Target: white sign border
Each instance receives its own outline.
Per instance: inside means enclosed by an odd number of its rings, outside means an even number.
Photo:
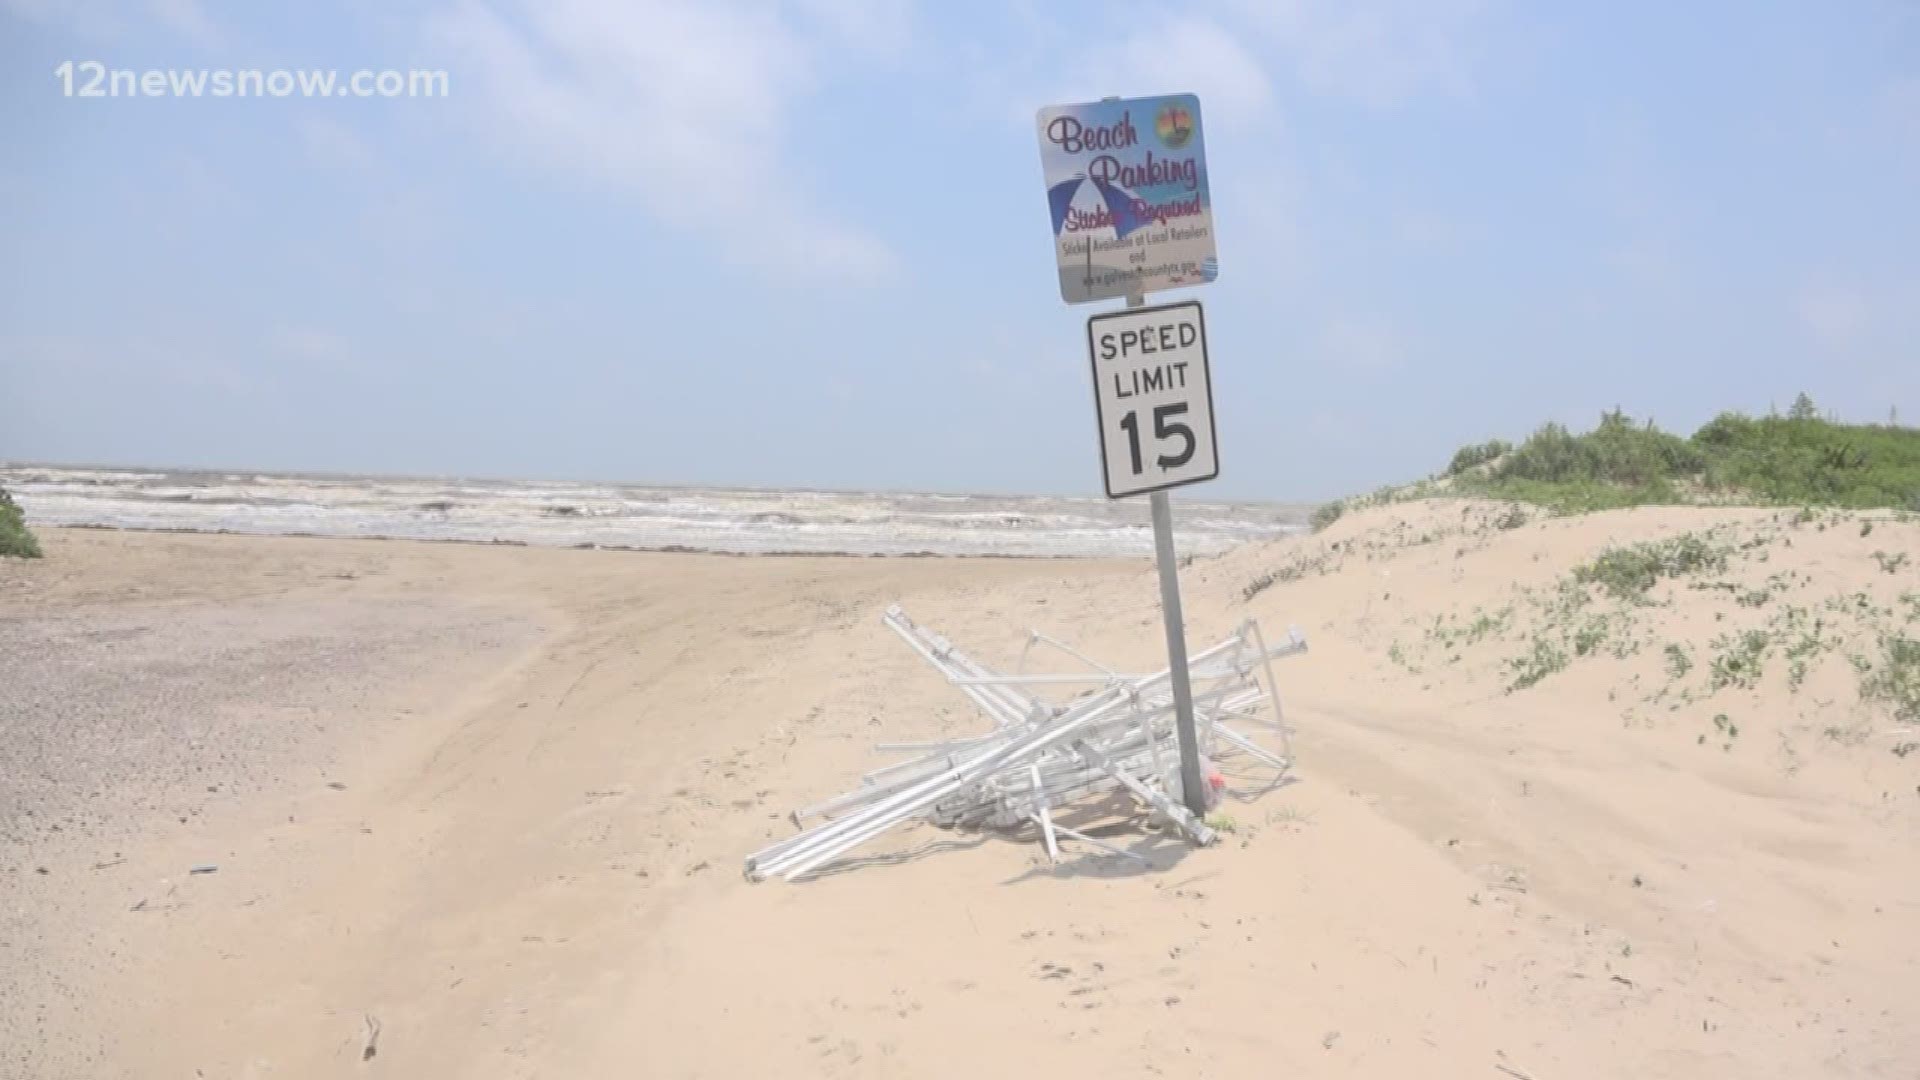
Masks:
[[[1203,304],[1197,298],[1168,303],[1149,306],[1131,306],[1115,310],[1093,313],[1087,319],[1088,356],[1092,378],[1091,386],[1096,406],[1096,430],[1100,451],[1103,489],[1109,499],[1130,498],[1217,479],[1221,470],[1216,414]],[[1095,324],[1104,319],[1142,315],[1188,307],[1195,308],[1200,336],[1201,361],[1206,371],[1209,437],[1213,452],[1212,473],[1114,494],[1110,483],[1112,475],[1108,461],[1104,404],[1100,389]]]

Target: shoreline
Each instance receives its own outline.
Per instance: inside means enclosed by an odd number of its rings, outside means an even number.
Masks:
[[[228,467],[136,466],[107,463],[62,463],[0,459],[0,470],[44,470],[173,476],[262,477],[330,481],[372,481],[410,483],[464,483],[530,485],[566,484],[694,493],[705,491],[763,495],[922,497],[943,499],[1074,500],[1103,503],[1109,500],[1101,493],[980,491],[892,488],[779,487],[723,483],[703,484],[655,481],[496,476],[459,474],[361,473]],[[1251,498],[1201,499],[1174,493],[1175,505],[1241,505],[1267,508],[1312,510],[1320,502]]]
[[[282,539],[358,541],[458,545],[487,548],[501,547],[543,550],[598,551],[640,554],[706,555],[730,558],[763,558],[847,560],[865,559],[962,560],[1070,562],[1153,559],[1151,551],[1140,555],[1037,554],[1013,553],[959,553],[930,551],[876,552],[787,550],[739,551],[671,545],[657,547],[601,544],[548,545],[519,540],[480,540],[452,537],[416,537],[363,534],[346,535],[296,531],[274,532],[252,532],[230,529],[204,529],[77,524],[51,525],[33,524],[34,529],[47,531],[70,530],[140,534],[226,536],[265,540]],[[1220,557],[1225,552],[1181,557],[1190,560]]]
[[[640,488],[570,482],[424,481],[365,478],[305,479],[294,476],[0,470],[0,476],[35,527],[121,528],[160,531],[401,539],[638,551],[699,551],[738,554],[952,557],[1089,558],[1146,556],[1152,549],[1149,515],[1143,503],[1088,497],[796,492],[683,488]],[[1198,502],[1186,504],[1174,528],[1183,551],[1215,554],[1243,542],[1305,531],[1305,509],[1285,506]]]

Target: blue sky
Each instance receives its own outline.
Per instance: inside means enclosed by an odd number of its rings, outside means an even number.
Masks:
[[[0,459],[635,480],[644,482],[1096,493],[1101,489],[1082,320],[1058,299],[1032,114],[1041,104],[1193,90],[1203,102],[1222,276],[1193,295],[1207,303],[1223,473],[1195,495],[1315,500],[1432,471],[1461,443],[1621,407],[1686,431],[1724,407],[1763,411],[1803,390],[1847,418],[1920,420],[1920,6],[1904,3],[1519,4],[1463,0],[1148,4],[519,0],[314,4],[0,0],[0,269]],[[53,71],[68,58],[127,68],[434,68],[450,74],[446,99],[66,99]]]

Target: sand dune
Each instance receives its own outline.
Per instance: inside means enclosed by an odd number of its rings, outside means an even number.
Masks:
[[[1920,526],[1887,515],[1664,509],[1542,520],[1490,503],[1435,500],[1354,514],[1323,533],[1243,548],[1187,567],[1190,637],[1209,640],[1248,616],[1305,630],[1314,650],[1281,670],[1301,764],[1289,785],[1236,780],[1228,840],[1205,851],[1141,837],[1150,872],[1087,857],[1050,868],[1031,843],[923,829],[875,842],[854,865],[805,885],[744,883],[738,859],[787,827],[785,810],[840,790],[870,762],[869,742],[976,726],[961,700],[877,623],[894,600],[987,660],[1009,661],[1033,626],[1132,666],[1158,657],[1157,593],[1144,563],[762,559],[51,531],[45,564],[0,566],[0,620],[184,627],[223,611],[235,650],[303,617],[312,637],[355,637],[353,614],[399,604],[446,635],[359,654],[358,675],[331,689],[286,677],[337,731],[277,756],[245,794],[207,800],[187,822],[126,820],[118,864],[92,840],[12,822],[0,876],[22,915],[8,925],[51,968],[6,984],[9,1058],[34,1076],[796,1076],[1125,1075],[1912,1077],[1920,1061],[1911,1003],[1920,987],[1920,736],[1875,689],[1887,638],[1920,636]],[[221,663],[202,661],[94,693],[94,709],[124,713],[166,680],[218,679]],[[1609,550],[1636,544],[1651,558],[1603,561],[1601,581],[1575,580]],[[39,705],[2,719],[11,733],[44,717]]]

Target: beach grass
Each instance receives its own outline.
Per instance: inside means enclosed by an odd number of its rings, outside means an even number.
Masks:
[[[36,539],[26,526],[23,513],[4,488],[0,488],[0,557],[40,558],[42,552]]]

